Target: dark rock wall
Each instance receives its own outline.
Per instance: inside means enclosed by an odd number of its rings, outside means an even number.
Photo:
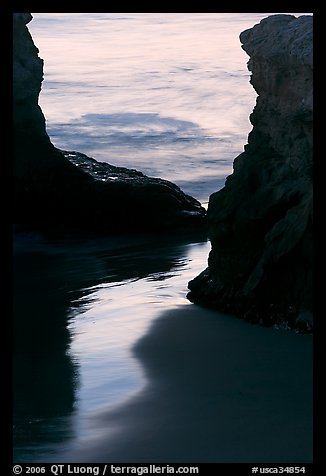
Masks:
[[[14,223],[24,227],[74,229],[106,233],[166,230],[181,228],[204,229],[206,224],[206,213],[197,200],[185,194],[173,183],[157,178],[150,178],[133,170],[123,169],[88,158],[82,154],[74,152],[70,153],[58,150],[52,144],[46,132],[45,119],[38,102],[43,76],[43,60],[39,58],[38,51],[26,26],[32,19],[31,13],[13,13],[13,86],[14,176],[14,194],[13,217]]]
[[[65,194],[63,189],[74,185],[74,181],[83,182],[90,182],[87,176],[71,165],[64,157],[52,144],[46,131],[45,120],[43,113],[38,103],[39,96],[43,79],[43,61],[38,55],[38,51],[26,26],[32,19],[32,15],[28,13],[13,13],[13,141],[14,201],[14,223],[24,222],[43,221],[48,213],[50,218],[50,202],[58,202],[60,194]]]
[[[50,142],[45,130],[45,120],[42,112],[38,104],[38,99],[41,88],[41,83],[43,79],[43,60],[39,58],[38,51],[33,42],[29,32],[25,25],[31,21],[32,15],[28,13],[14,13],[13,18],[13,96],[14,118],[14,132],[20,135],[20,137],[24,136],[25,140],[37,136],[39,140],[43,139],[45,144]]]
[[[250,57],[248,68],[252,73],[251,82],[258,95],[257,102],[250,119],[253,126],[243,153],[234,160],[234,172],[227,179],[224,188],[210,197],[208,211],[209,231],[212,247],[208,260],[208,268],[190,283],[190,300],[230,312],[254,322],[283,325],[304,330],[311,329],[310,312],[312,308],[312,165],[312,117],[313,69],[312,17],[306,16],[274,15],[263,20],[252,28],[243,32],[239,37],[244,49]]]

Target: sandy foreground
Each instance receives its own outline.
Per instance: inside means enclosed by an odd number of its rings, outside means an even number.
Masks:
[[[252,325],[235,318],[189,304],[165,312],[155,321],[147,334],[136,344],[133,351],[144,367],[148,382],[143,390],[119,407],[99,412],[90,423],[94,429],[94,438],[84,443],[61,459],[71,462],[111,462],[160,463],[251,462],[308,463],[312,461],[312,413],[313,409],[312,374],[312,336]]]

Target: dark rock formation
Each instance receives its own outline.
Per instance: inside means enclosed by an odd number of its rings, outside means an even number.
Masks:
[[[197,200],[185,194],[173,183],[159,179],[147,177],[140,172],[114,167],[105,163],[100,163],[81,154],[62,152],[53,146],[46,132],[44,116],[38,104],[38,98],[43,77],[43,62],[38,56],[38,50],[35,46],[26,25],[33,17],[28,13],[13,13],[14,89],[14,198],[13,215],[14,223],[43,228],[53,227],[99,231],[107,233],[126,231],[151,231],[185,227],[201,227],[205,222],[205,211]]]
[[[239,37],[244,49],[250,57],[247,68],[252,72],[251,83],[258,94],[257,102],[250,119],[253,126],[243,153],[234,160],[234,172],[227,179],[224,188],[210,197],[208,211],[209,231],[212,247],[208,260],[208,268],[188,284],[191,291],[188,296],[191,301],[211,306],[249,320],[267,325],[277,324],[307,332],[311,329],[312,293],[312,79],[312,16],[275,15],[266,18],[252,28],[243,32]]]

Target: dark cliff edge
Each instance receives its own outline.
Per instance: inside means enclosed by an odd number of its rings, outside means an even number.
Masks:
[[[14,185],[13,220],[18,229],[34,228],[39,229],[86,230],[103,233],[171,231],[177,229],[205,230],[206,212],[197,200],[186,194],[176,185],[163,179],[147,177],[140,172],[99,162],[80,153],[59,150],[53,146],[46,131],[45,119],[38,102],[43,76],[43,60],[39,58],[37,49],[26,25],[33,19],[31,13],[13,13],[13,89]]]
[[[311,16],[274,15],[264,19],[252,28],[241,33],[240,38],[243,48],[250,57],[248,68],[252,73],[251,82],[258,95],[257,102],[250,119],[253,126],[243,153],[235,159],[232,174],[227,178],[224,188],[210,196],[208,211],[209,234],[212,246],[208,259],[208,268],[190,282],[188,298],[193,302],[234,314],[251,322],[294,329],[301,333],[312,331],[313,277],[312,206],[313,196],[312,114],[313,72],[313,20]]]

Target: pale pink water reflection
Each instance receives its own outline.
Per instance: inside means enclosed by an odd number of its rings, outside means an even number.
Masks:
[[[45,61],[45,77],[40,102],[46,116],[48,131],[54,143],[60,148],[79,150],[98,159],[118,165],[136,168],[149,175],[160,176],[175,182],[188,193],[205,203],[210,194],[223,186],[225,178],[231,171],[234,158],[242,151],[251,127],[248,117],[254,106],[256,94],[249,82],[249,73],[246,67],[248,59],[239,42],[239,32],[251,27],[270,14],[264,13],[33,13],[35,19],[28,25]]]

